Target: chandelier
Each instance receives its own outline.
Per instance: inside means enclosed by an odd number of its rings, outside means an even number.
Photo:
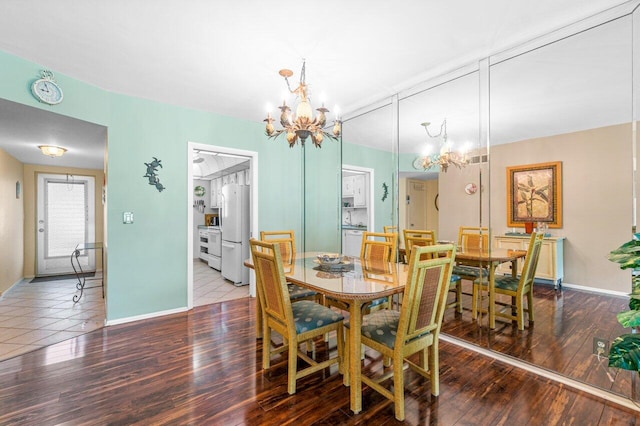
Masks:
[[[308,94],[308,88],[305,79],[305,61],[303,60],[302,70],[298,87],[292,90],[288,79],[294,73],[288,69],[283,69],[278,72],[286,81],[289,92],[295,94],[299,99],[295,115],[291,114],[291,109],[284,100],[282,106],[278,107],[281,111],[280,118],[280,123],[283,129],[279,130],[275,130],[273,124],[274,120],[268,111],[267,118],[262,121],[266,122],[265,131],[266,135],[270,138],[277,138],[281,133],[286,133],[286,137],[290,147],[294,146],[299,139],[303,146],[307,138],[310,137],[314,145],[319,148],[325,136],[333,140],[337,140],[341,133],[341,122],[337,117],[334,123],[332,133],[328,133],[323,129],[326,123],[326,113],[330,111],[324,107],[324,103],[320,108],[317,108],[318,113],[314,118]]]
[[[467,158],[466,151],[460,153],[452,150],[452,144],[447,141],[447,135],[446,118],[440,126],[440,131],[437,135],[433,135],[430,133],[428,128],[431,123],[427,122],[421,123],[430,138],[437,138],[442,137],[442,141],[439,152],[418,157],[414,162],[414,167],[417,169],[421,168],[425,170],[438,166],[439,166],[441,171],[447,172],[449,166],[453,165],[460,169],[469,164],[469,159]]]

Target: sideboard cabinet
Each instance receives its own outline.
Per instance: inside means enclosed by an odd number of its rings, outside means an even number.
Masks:
[[[536,271],[535,279],[551,281],[556,288],[560,286],[564,277],[563,250],[564,237],[545,237],[543,241]],[[530,237],[527,235],[504,235],[494,237],[494,247],[499,248],[517,250],[528,250]],[[506,263],[499,266],[496,270],[496,273],[511,274],[511,263]],[[524,258],[518,261],[518,276],[521,272],[524,264]]]

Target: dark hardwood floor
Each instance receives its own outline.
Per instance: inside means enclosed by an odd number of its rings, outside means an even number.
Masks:
[[[365,386],[363,393],[363,412],[354,416],[349,409],[349,394],[335,368],[301,379],[295,396],[286,393],[286,371],[284,363],[278,363],[266,374],[260,368],[261,341],[255,339],[254,299],[240,299],[197,308],[190,312],[104,328],[70,340],[0,362],[0,424],[5,425],[98,425],[163,424],[188,425],[329,425],[352,424],[383,425],[396,424],[391,403]],[[437,398],[430,396],[428,381],[406,370],[406,424],[459,425],[545,425],[564,424],[587,425],[640,425],[636,413],[451,344],[442,342],[440,347],[441,395]],[[375,352],[366,352],[365,370],[382,370],[382,362]],[[321,341],[317,343],[317,356],[324,356],[335,349]]]
[[[555,290],[552,285],[536,284],[534,288],[534,306],[535,322],[531,327],[526,323],[524,331],[519,331],[515,323],[496,319],[496,330],[488,330],[486,316],[481,324],[471,318],[471,296],[463,296],[463,315],[455,313],[453,309],[447,310],[443,321],[442,332],[536,365],[597,387],[602,388],[627,397],[631,396],[631,376],[638,373],[615,369],[608,369],[606,359],[599,360],[593,353],[593,338],[597,336],[611,341],[619,335],[631,332],[617,323],[616,314],[621,311],[628,310],[628,298],[562,288]],[[463,288],[470,293],[472,283],[464,282]]]

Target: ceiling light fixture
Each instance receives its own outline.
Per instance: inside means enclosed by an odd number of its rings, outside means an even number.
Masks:
[[[426,170],[439,165],[441,171],[447,172],[449,165],[453,165],[461,169],[462,168],[469,164],[469,159],[467,158],[466,151],[458,152],[452,151],[452,144],[447,141],[447,133],[446,118],[440,126],[440,132],[436,135],[432,135],[427,128],[432,123],[428,122],[421,123],[430,138],[437,138],[442,137],[439,153],[427,153],[423,156],[417,158],[414,162],[414,167],[417,169],[421,168]]]
[[[337,116],[331,134],[323,130],[326,123],[326,113],[330,111],[323,106],[317,108],[318,114],[314,118],[308,95],[308,89],[305,78],[305,61],[303,60],[302,70],[298,87],[292,90],[288,79],[294,73],[288,69],[283,69],[278,72],[285,80],[290,93],[295,93],[300,100],[296,108],[295,116],[291,114],[291,110],[284,99],[282,106],[278,107],[281,111],[280,120],[283,129],[279,130],[275,130],[272,122],[274,121],[269,112],[267,114],[265,130],[266,134],[270,138],[277,138],[281,133],[286,133],[286,137],[290,147],[293,147],[299,139],[303,146],[306,139],[310,136],[314,145],[320,149],[324,136],[337,141],[341,133],[341,122]]]
[[[59,157],[63,155],[67,150],[67,149],[61,147],[49,145],[40,145],[42,146],[38,146],[38,147],[44,155],[46,155],[52,157]]]

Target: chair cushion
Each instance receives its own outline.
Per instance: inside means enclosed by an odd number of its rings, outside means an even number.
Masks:
[[[456,265],[453,268],[453,274],[460,276],[463,276],[479,278],[480,276],[480,271],[482,271],[482,276],[484,277],[488,276],[488,271],[485,269],[472,266]]]
[[[395,340],[400,316],[400,312],[393,310],[379,310],[367,315],[363,316],[361,329],[363,335],[384,345],[390,348],[394,347]],[[346,327],[350,326],[347,322]]]
[[[315,302],[307,300],[302,300],[291,304],[297,334],[316,329],[337,322],[341,321],[345,318],[341,314],[333,310]]]
[[[303,298],[312,297],[317,295],[317,293],[309,289],[291,283],[287,283],[288,288],[290,297],[291,300],[295,300]]]
[[[497,276],[495,279],[495,287],[505,290],[516,292],[518,288],[519,282],[519,278],[514,278],[511,276]]]

